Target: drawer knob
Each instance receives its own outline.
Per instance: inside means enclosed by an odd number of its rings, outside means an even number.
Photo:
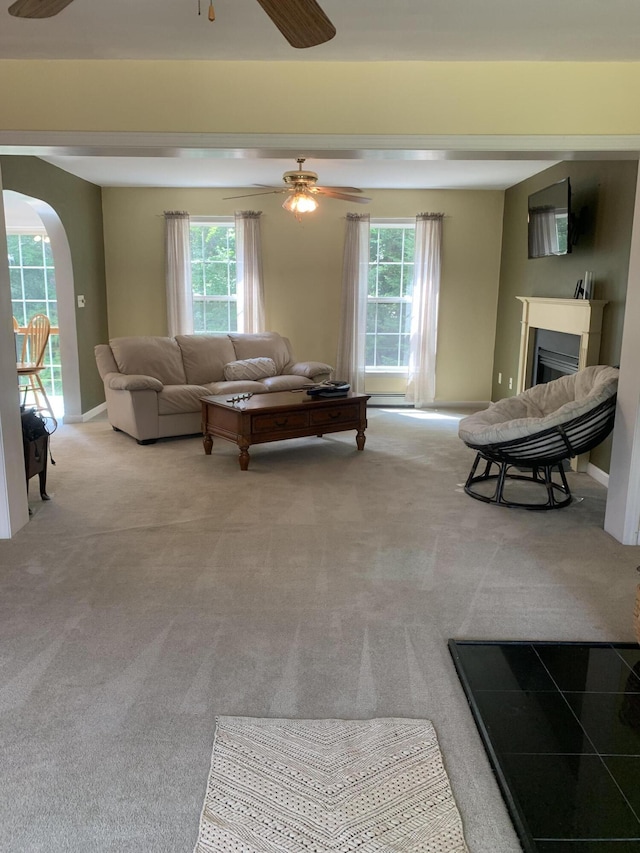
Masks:
[[[281,428],[282,427],[286,426],[287,422],[288,422],[288,418],[286,418],[280,421],[276,420],[275,422],[276,426]]]
[[[336,419],[340,417],[341,413],[340,411],[336,412],[330,412],[329,415],[330,418],[335,420]]]

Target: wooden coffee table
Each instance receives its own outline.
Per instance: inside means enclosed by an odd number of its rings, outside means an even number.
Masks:
[[[207,455],[211,455],[214,436],[235,442],[240,450],[239,461],[241,470],[247,471],[250,459],[248,448],[253,444],[311,436],[320,437],[326,433],[356,429],[357,450],[362,451],[365,445],[366,405],[369,396],[349,393],[346,397],[327,398],[311,397],[305,392],[286,391],[262,394],[234,403],[229,395],[202,397],[202,426],[204,450]]]

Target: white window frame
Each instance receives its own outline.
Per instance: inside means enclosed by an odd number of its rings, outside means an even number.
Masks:
[[[237,331],[241,331],[240,324],[240,318],[239,303],[237,289],[237,277],[236,280],[236,294],[229,293],[225,296],[215,295],[208,296],[195,293],[192,286],[192,301],[194,312],[194,334],[214,334],[220,332],[227,332],[236,331],[231,329],[221,330],[195,329],[195,314],[196,303],[203,303],[204,306],[208,303],[222,302],[227,303],[229,313],[231,306],[235,303]],[[208,227],[212,225],[218,225],[225,226],[233,231],[235,237],[235,220],[233,216],[227,216],[223,217],[215,216],[192,216],[189,223],[190,229],[195,226]],[[192,269],[194,263],[192,258]]]
[[[383,219],[377,218],[371,220],[370,225],[371,233],[373,229],[382,228],[390,228],[405,229],[410,228],[415,233],[415,219],[409,218],[403,218]],[[368,375],[397,375],[404,376],[408,375],[408,362],[407,365],[384,366],[370,365],[365,365],[365,373]],[[370,297],[368,291],[368,279],[367,282],[367,305],[373,302],[380,304],[389,303],[398,304],[412,304],[412,297]]]

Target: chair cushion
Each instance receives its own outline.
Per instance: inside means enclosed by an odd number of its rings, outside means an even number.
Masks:
[[[224,377],[226,381],[245,380],[252,380],[256,381],[268,377],[276,375],[276,365],[272,358],[265,357],[257,357],[228,362],[224,367]]]
[[[577,373],[535,386],[513,397],[504,399],[490,405],[487,409],[462,419],[459,424],[459,436],[464,442],[473,446],[492,445],[527,437],[536,433],[567,422],[588,412],[616,393],[619,370],[605,365],[587,367]]]

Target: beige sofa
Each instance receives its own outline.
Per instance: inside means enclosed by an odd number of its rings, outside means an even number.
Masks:
[[[321,362],[296,362],[288,339],[272,332],[255,334],[179,335],[175,337],[138,336],[117,338],[95,347],[97,366],[104,383],[108,417],[113,428],[128,433],[140,443],[150,443],[161,437],[193,434],[201,431],[201,397],[211,395],[232,395],[251,392],[256,394],[297,389],[329,379],[332,368]]]

